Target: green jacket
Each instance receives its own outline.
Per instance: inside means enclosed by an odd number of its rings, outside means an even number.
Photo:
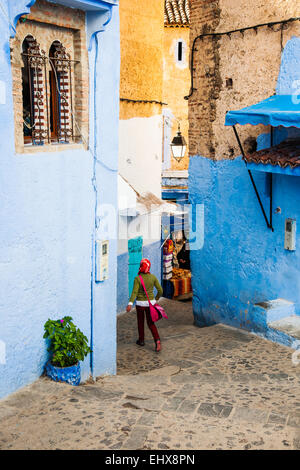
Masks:
[[[143,280],[150,300],[154,300],[155,298],[157,302],[162,296],[163,290],[158,280],[155,275],[149,273],[147,274],[141,274]],[[140,281],[139,276],[137,276],[134,281],[134,284],[129,303],[134,303],[135,300],[142,301],[147,301],[147,297]],[[154,297],[154,286],[156,289],[158,294]]]

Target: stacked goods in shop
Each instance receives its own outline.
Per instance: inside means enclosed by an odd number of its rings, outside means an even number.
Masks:
[[[176,279],[172,278],[171,281],[173,284],[174,288],[174,292],[173,297],[175,298],[181,295],[188,294],[192,292],[191,277],[185,277],[187,278]]]
[[[183,269],[177,268],[173,268],[173,279],[180,279],[187,278],[191,278],[191,274],[190,270]]]
[[[172,277],[173,261],[173,257],[174,245],[173,241],[169,239],[170,240],[166,240],[166,241],[163,248],[163,280],[170,280]]]
[[[172,263],[173,258],[173,254],[164,254],[163,257],[163,280],[168,280],[172,278],[173,262]]]
[[[174,297],[177,297],[181,295],[188,294],[192,292],[191,277],[191,272],[188,270],[176,268],[173,268],[173,273],[171,281],[173,283],[174,289]]]

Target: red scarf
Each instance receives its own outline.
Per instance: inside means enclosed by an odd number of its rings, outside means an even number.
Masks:
[[[143,273],[145,274],[149,273],[151,266],[151,264],[149,260],[147,259],[142,259],[141,263],[140,264],[139,274]]]

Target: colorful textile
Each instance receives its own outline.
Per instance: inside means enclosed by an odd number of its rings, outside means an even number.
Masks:
[[[177,297],[181,295],[187,294],[192,292],[191,278],[189,277],[185,278],[179,279],[171,279],[172,284],[173,282],[174,290],[174,297]]]

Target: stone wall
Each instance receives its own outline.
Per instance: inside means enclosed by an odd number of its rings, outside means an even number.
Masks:
[[[232,158],[240,153],[231,128],[224,128],[225,114],[229,109],[237,109],[253,104],[274,94],[280,66],[282,49],[291,37],[300,33],[300,22],[295,22],[283,27],[275,26],[273,30],[267,27],[259,28],[256,35],[255,30],[232,34],[230,38],[226,36],[215,38],[206,38],[197,41],[194,65],[194,86],[196,90],[189,101],[190,141],[190,155],[200,155],[215,159]],[[272,21],[277,21],[295,17],[299,14],[299,6],[297,2],[273,0],[272,1],[258,0],[251,2],[244,0],[217,0],[192,0],[191,5],[191,43],[197,35],[208,32],[223,32]],[[243,142],[250,138],[255,138],[264,131],[263,127],[252,128],[245,125],[241,130],[241,137]]]

